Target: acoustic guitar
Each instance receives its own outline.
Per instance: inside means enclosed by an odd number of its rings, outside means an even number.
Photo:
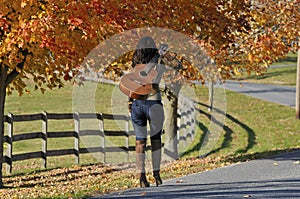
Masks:
[[[134,69],[131,73],[126,74],[120,79],[119,88],[124,94],[131,98],[138,99],[143,99],[149,95],[153,91],[152,88],[153,80],[157,77],[157,73],[155,69],[153,68],[158,64],[156,63],[151,62],[147,64],[137,64]],[[163,57],[167,57],[165,58],[172,61],[176,58],[169,55],[167,55],[168,49],[169,48],[167,44],[161,44],[158,50],[159,57],[158,60]]]
[[[157,75],[157,74],[156,70],[154,70],[152,65],[156,65],[153,63],[149,64],[137,64],[132,72],[126,74],[120,79],[119,88],[124,94],[131,98],[138,99],[140,99],[147,96],[148,95],[152,92],[152,87],[153,79],[155,79]]]

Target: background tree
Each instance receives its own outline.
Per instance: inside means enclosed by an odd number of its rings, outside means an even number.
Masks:
[[[299,38],[300,31],[298,25],[300,13],[299,1],[295,0],[282,0],[278,1],[268,0],[238,1],[240,0],[220,1],[211,1],[207,0],[201,1],[184,1],[180,0],[168,1],[157,1],[123,1],[118,4],[118,8],[114,8],[114,4],[110,2],[107,4],[104,3],[104,7],[115,11],[107,13],[111,18],[116,20],[125,30],[147,26],[151,27],[155,26],[167,28],[183,33],[194,39],[208,52],[209,56],[213,58],[223,80],[229,79],[237,75],[254,73],[259,76],[264,72],[270,64],[284,57],[290,51],[295,52],[299,47],[296,42]],[[179,74],[184,78],[175,78],[171,87],[177,88],[175,94],[167,93],[170,107],[167,112],[168,118],[174,118],[166,121],[166,137],[172,138],[176,136],[176,128],[177,100],[176,96],[180,89],[181,79],[196,80],[205,83],[206,78],[204,74],[211,74],[217,71],[209,71],[210,68],[206,68],[206,72],[198,70],[202,67],[193,65],[185,66],[185,69]],[[176,153],[176,142],[172,150]],[[123,68],[119,65],[118,69]]]
[[[206,49],[210,56],[217,55],[218,51],[213,49],[225,48],[226,43],[234,42],[234,36],[231,30],[240,31],[250,26],[248,23],[250,16],[245,3],[237,1],[233,6],[225,1],[216,2],[208,1],[201,2],[197,1],[184,1],[180,0],[170,1],[143,1],[108,1],[102,2],[103,10],[101,12],[114,21],[126,30],[147,27],[159,27],[172,29],[186,35],[195,41],[199,45],[200,44]],[[168,86],[166,92],[168,103],[166,103],[166,116],[168,119],[165,123],[165,140],[173,142],[168,150],[173,154],[171,158],[177,158],[177,146],[176,142],[177,124],[177,114],[178,94],[184,80],[195,80],[204,83],[209,73],[216,76],[217,72],[215,67],[211,67],[204,65],[205,61],[201,64],[197,65],[189,58],[190,52],[184,48],[184,44],[180,50],[179,59],[184,59],[184,69],[179,72],[175,78],[175,74],[167,74],[172,81],[168,82]],[[132,56],[122,56],[117,61],[119,64],[114,63],[105,65],[106,77],[114,79],[118,76],[122,74],[122,71],[127,70],[129,64],[123,64],[130,61]],[[237,14],[231,14],[232,10],[236,10]],[[114,48],[120,48],[120,45]],[[196,55],[201,59],[200,55]]]

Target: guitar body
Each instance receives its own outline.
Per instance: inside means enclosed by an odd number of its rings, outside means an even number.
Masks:
[[[145,64],[137,64],[132,72],[129,73],[123,76],[120,81],[119,86],[120,90],[126,95],[131,98],[138,99],[144,98],[152,92],[152,85],[153,81],[157,76],[157,72],[153,69],[149,71],[149,72],[145,74],[145,69],[146,71],[147,65]]]

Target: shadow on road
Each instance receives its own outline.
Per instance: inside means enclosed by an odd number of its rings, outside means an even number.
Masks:
[[[128,198],[157,198],[155,199],[163,198],[161,199],[168,198],[219,198],[249,198],[253,196],[262,198],[274,198],[275,194],[277,198],[292,198],[300,195],[300,191],[298,188],[300,184],[300,180],[295,178],[291,179],[281,180],[272,180],[244,181],[240,181],[224,183],[196,183],[186,182],[174,184],[165,185],[157,189],[150,190],[136,189],[132,190],[128,193],[126,193],[122,196],[122,192],[117,195],[117,199]],[[109,198],[110,196],[104,197],[102,198]],[[103,197],[97,197],[98,199]]]

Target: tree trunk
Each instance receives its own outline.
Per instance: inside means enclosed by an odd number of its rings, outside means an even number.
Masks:
[[[182,85],[173,83],[171,87],[167,89],[166,94],[166,103],[164,104],[165,110],[165,116],[166,116],[164,128],[165,126],[164,152],[166,161],[167,160],[176,160],[178,157],[178,153],[177,142],[178,144],[177,135],[178,126],[177,121],[178,100],[178,95]]]
[[[298,119],[300,119],[300,49],[298,49],[297,67],[297,72],[296,87],[296,97],[295,101],[296,117]]]
[[[4,67],[1,67],[0,65],[0,188],[3,188],[2,174],[3,162],[3,148],[4,142],[3,144],[4,136],[4,107],[6,95],[6,86],[5,81],[7,76],[7,72]]]

